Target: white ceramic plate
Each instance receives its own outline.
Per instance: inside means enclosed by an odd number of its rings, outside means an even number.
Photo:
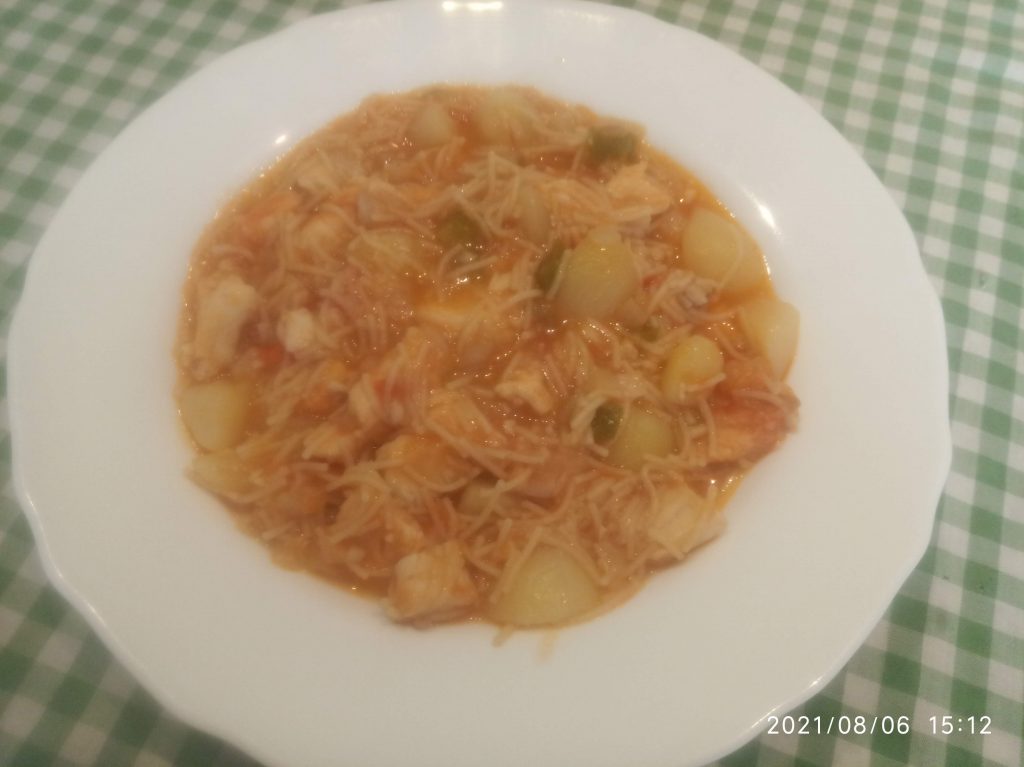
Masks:
[[[270,765],[331,765],[674,767],[701,764],[738,746],[761,730],[767,716],[801,703],[830,679],[863,641],[925,549],[950,456],[945,346],[942,317],[905,220],[869,169],[827,123],[781,84],[712,41],[631,11],[558,0],[542,4],[489,2],[387,3],[321,16],[233,52],[193,76],[145,112],[111,144],[70,195],[36,250],[10,339],[10,395],[16,483],[51,577],[134,674],[182,719],[229,739]],[[596,621],[559,632],[551,653],[537,634],[523,633],[496,649],[488,625],[456,625],[423,632],[391,625],[377,607],[309,577],[275,568],[262,548],[238,532],[221,508],[182,477],[191,452],[175,419],[171,348],[190,248],[215,210],[239,185],[310,131],[375,92],[403,89],[435,81],[518,82],[646,124],[650,139],[703,177],[764,245],[779,292],[800,308],[804,330],[791,384],[803,399],[800,430],[745,482],[731,505],[727,534],[687,563],[655,578],[634,600]]]

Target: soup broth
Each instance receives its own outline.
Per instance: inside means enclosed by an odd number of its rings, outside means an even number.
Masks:
[[[514,627],[557,625],[591,616],[635,591],[652,572],[680,561],[723,530],[723,500],[735,483],[794,428],[799,403],[784,379],[796,351],[797,311],[775,295],[758,245],[699,180],[646,142],[641,127],[519,87],[438,86],[407,93],[375,96],[301,143],[222,209],[193,253],[177,347],[179,409],[197,449],[190,476],[223,501],[244,528],[266,544],[280,562],[374,594],[394,621],[424,625],[476,616]]]

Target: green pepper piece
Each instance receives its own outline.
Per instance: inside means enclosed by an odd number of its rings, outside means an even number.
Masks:
[[[597,443],[604,443],[610,441],[617,432],[623,416],[623,409],[621,405],[614,403],[604,403],[596,409],[591,422],[592,435]]]
[[[610,124],[593,127],[589,130],[587,141],[587,151],[588,157],[592,163],[599,164],[610,161],[620,161],[631,162],[637,160],[638,137],[628,128],[621,125]]]
[[[485,246],[487,238],[479,224],[462,210],[458,208],[441,220],[437,225],[436,234],[439,243],[447,250],[454,247],[459,246],[475,250],[480,250]]]
[[[653,342],[657,340],[660,334],[658,326],[652,319],[649,319],[634,330],[635,334],[643,340],[649,342]]]
[[[546,294],[552,287],[556,279],[564,257],[565,248],[561,240],[556,240],[549,249],[538,265],[535,272],[535,284]]]

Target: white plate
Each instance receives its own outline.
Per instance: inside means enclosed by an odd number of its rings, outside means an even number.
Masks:
[[[51,577],[134,674],[173,712],[273,765],[615,766],[698,765],[739,746],[763,728],[766,716],[801,703],[830,679],[863,641],[925,549],[950,458],[944,325],[906,222],[876,178],[834,130],[794,94],[747,62],[704,37],[621,9],[559,0],[545,3],[449,2],[379,4],[317,17],[222,57],[153,105],[112,143],[68,198],[36,250],[10,340],[10,395],[16,483]],[[182,478],[190,453],[175,418],[171,348],[190,248],[212,214],[236,187],[309,132],[370,94],[444,80],[523,83],[647,125],[650,139],[702,176],[764,245],[780,293],[800,308],[804,330],[791,382],[803,401],[800,430],[746,480],[731,505],[726,535],[683,565],[656,577],[633,601],[592,623],[559,632],[550,654],[537,634],[524,633],[495,649],[490,626],[458,625],[423,632],[391,625],[376,606],[307,576],[277,569],[261,547],[238,532],[220,507]]]

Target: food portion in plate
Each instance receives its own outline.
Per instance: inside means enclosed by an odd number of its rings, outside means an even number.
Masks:
[[[678,562],[722,530],[722,504],[737,481],[795,427],[799,401],[784,380],[797,344],[798,314],[775,295],[758,245],[697,179],[645,142],[641,128],[519,87],[438,86],[401,94],[376,96],[298,145],[224,208],[193,253],[177,347],[179,411],[197,449],[190,476],[224,501],[242,526],[267,544],[280,562],[377,595],[393,620],[423,625],[475,616],[513,627],[559,625],[591,616],[634,592],[653,571]]]

